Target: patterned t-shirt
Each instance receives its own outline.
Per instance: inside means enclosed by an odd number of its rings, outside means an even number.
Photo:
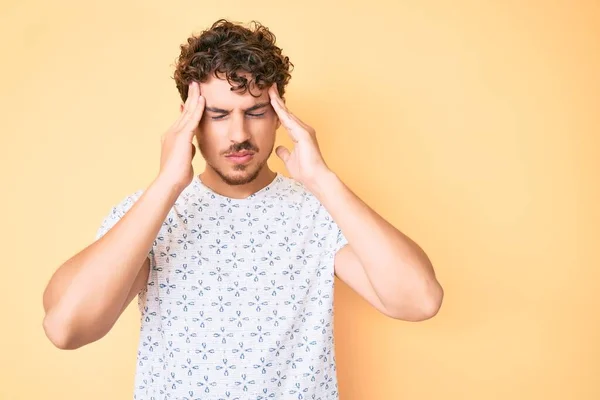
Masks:
[[[147,286],[138,295],[141,323],[134,391],[136,400],[182,399],[221,400],[338,399],[333,331],[334,255],[348,242],[321,203],[298,182],[279,174],[268,186],[244,199],[231,199],[215,193],[197,177],[181,194],[166,218],[148,255],[151,267]],[[127,212],[143,192],[137,191],[115,206],[96,234],[99,239]]]

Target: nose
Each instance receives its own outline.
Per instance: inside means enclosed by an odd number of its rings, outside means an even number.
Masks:
[[[242,143],[249,139],[250,135],[244,117],[238,115],[234,115],[230,120],[228,135],[229,140],[234,143]]]

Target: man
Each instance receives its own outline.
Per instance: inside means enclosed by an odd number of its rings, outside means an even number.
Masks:
[[[176,84],[182,98],[181,115],[163,137],[159,174],[145,190],[133,193],[115,206],[99,229],[96,241],[64,263],[54,274],[44,294],[45,319],[43,325],[48,338],[60,349],[76,349],[104,337],[134,297],[138,296],[141,324],[134,398],[139,399],[338,399],[332,322],[334,275],[340,278],[378,310],[393,318],[416,322],[436,315],[444,293],[423,250],[356,197],[324,162],[314,130],[287,109],[282,99],[292,63],[282,53],[268,29],[258,24],[252,29],[221,20],[182,46],[175,74]],[[273,150],[276,131],[282,123],[294,143],[293,150],[280,147],[274,150],[286,165],[290,178],[268,169],[267,161]],[[195,175],[191,164],[195,153],[194,136],[207,167],[201,175]]]

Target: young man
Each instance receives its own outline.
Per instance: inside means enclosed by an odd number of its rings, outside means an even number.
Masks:
[[[76,349],[105,336],[134,297],[138,296],[141,324],[135,390],[135,399],[338,399],[332,322],[334,275],[340,278],[382,313],[399,320],[420,321],[436,315],[444,294],[427,257],[419,247],[355,196],[328,167],[319,149],[315,131],[287,109],[282,97],[290,75],[291,64],[276,45],[274,35],[258,24],[252,29],[221,20],[183,46],[174,77],[183,101],[180,116],[163,137],[159,174],[145,190],[133,193],[113,208],[98,232],[97,240],[63,264],[54,274],[44,294],[45,317],[43,325],[48,338],[60,349]],[[280,123],[293,139],[294,149],[278,148],[274,151],[283,160],[291,178],[273,172],[267,165]],[[195,176],[191,163],[195,153],[194,136],[207,166],[204,172]]]

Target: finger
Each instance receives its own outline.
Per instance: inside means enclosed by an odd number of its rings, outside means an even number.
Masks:
[[[189,86],[188,96],[184,105],[180,119],[179,127],[183,127],[187,122],[195,109],[198,103],[199,89],[197,82],[192,81]]]
[[[186,132],[190,141],[192,140],[194,135],[195,131],[199,124],[203,114],[205,106],[205,100],[203,96],[199,96],[196,107],[192,112],[188,120],[182,130],[182,132]]]
[[[308,130],[311,130],[312,128],[304,122],[288,109],[283,100],[280,96],[276,86],[276,84],[274,84],[270,89],[270,93],[288,116],[297,123],[304,128]]]
[[[283,146],[278,146],[276,149],[276,153],[279,158],[282,159],[283,162],[287,164],[288,160],[289,160],[290,154],[289,150]]]
[[[315,132],[313,128],[301,120],[294,114],[290,112],[289,111],[290,116],[296,123],[302,127],[309,133],[313,136]]]
[[[280,97],[276,88],[275,84],[270,87],[269,92],[270,101],[276,113],[282,122],[283,123],[287,122],[290,124],[293,122],[290,113],[285,105],[283,101]]]
[[[188,96],[184,105],[184,111],[191,111],[195,106],[195,102],[197,101],[198,93],[198,86],[197,82],[193,81],[189,84]]]
[[[281,121],[285,128],[289,131],[293,129],[298,130],[294,132],[290,132],[291,135],[296,136],[306,133],[314,137],[315,135],[315,130],[310,126],[304,122],[290,111],[288,109],[279,95],[275,84],[270,89],[269,94],[276,104],[273,106]],[[289,122],[286,124],[283,119],[287,118]],[[293,137],[294,141],[296,142],[297,137]],[[282,113],[284,117],[281,117]]]
[[[279,118],[279,120],[288,133],[290,137],[294,143],[298,143],[298,140],[306,135],[305,128],[295,120],[292,117],[291,113],[287,109],[283,103],[283,101],[277,92],[273,85],[269,90],[271,102],[273,109]]]
[[[284,115],[289,117],[290,113],[285,104],[285,103],[282,98],[281,98],[277,89],[277,85],[273,84],[269,89],[268,93],[270,98],[271,103],[274,104],[281,113],[286,114]]]

